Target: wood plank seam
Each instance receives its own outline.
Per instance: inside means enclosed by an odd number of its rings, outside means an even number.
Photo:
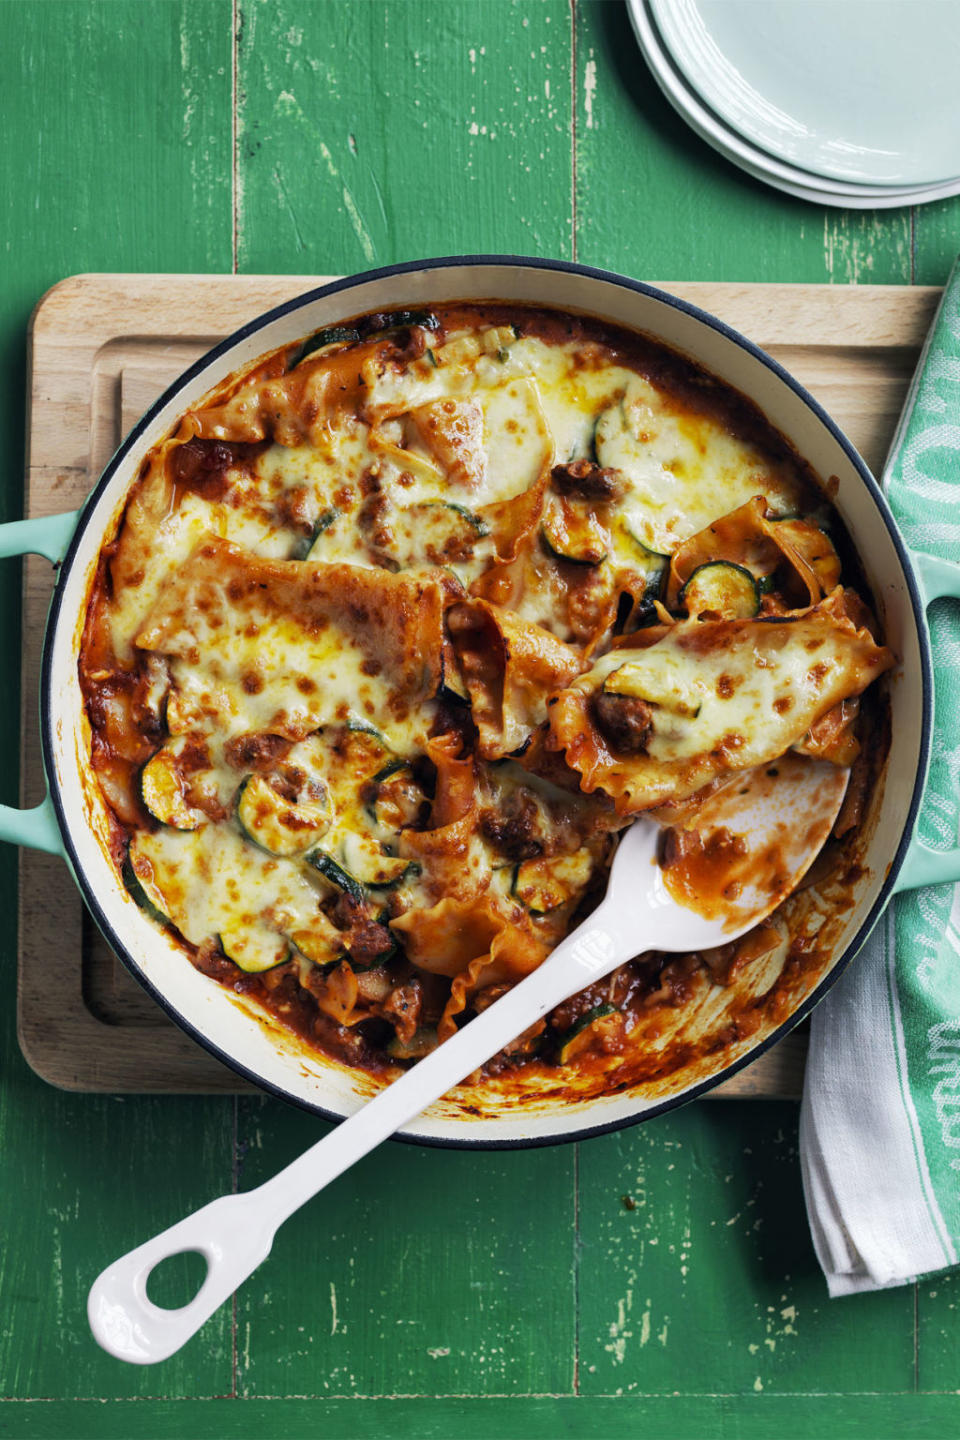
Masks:
[[[502,1400],[552,1400],[579,1401],[585,1406],[597,1401],[613,1400],[628,1401],[677,1400],[678,1391],[632,1389],[627,1393],[622,1390],[600,1391],[586,1396],[564,1391],[532,1390],[486,1391],[481,1394],[468,1391],[431,1392],[258,1392],[254,1395],[222,1392],[209,1395],[187,1395],[167,1396],[162,1393],[122,1397],[81,1395],[65,1396],[43,1395],[26,1397],[9,1394],[0,1395],[0,1404],[38,1404],[68,1403],[137,1405],[162,1401],[170,1403],[191,1403],[199,1401],[235,1401],[239,1406],[251,1401],[296,1400],[322,1403],[387,1401],[392,1400],[424,1401],[470,1400],[479,1402]],[[805,1390],[764,1388],[763,1397],[793,1400],[838,1399],[854,1398],[888,1400],[918,1396],[947,1397],[960,1401],[960,1391],[945,1388],[881,1390]],[[752,1389],[734,1390],[683,1390],[682,1398],[696,1400],[749,1398],[753,1404],[761,1403]]]

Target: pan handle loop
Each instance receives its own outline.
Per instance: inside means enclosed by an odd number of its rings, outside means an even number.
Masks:
[[[921,841],[915,831],[895,884],[894,894],[931,885],[960,882],[960,846],[955,845],[945,850],[935,850]],[[940,598],[960,599],[960,564],[921,552],[912,552],[911,559],[919,581],[926,609]]]
[[[919,580],[926,609],[936,600],[942,598],[960,598],[960,563],[954,562],[921,552],[913,551],[911,555],[913,566]]]
[[[35,517],[0,525],[0,559],[30,553],[42,555],[57,566],[62,561],[77,524],[80,511],[73,511],[50,516]],[[40,804],[29,809],[0,805],[0,840],[62,856],[64,849],[53,805],[48,792]]]
[[[42,516],[10,522],[0,525],[0,558],[34,554],[42,555],[55,565],[59,565],[65,554],[78,522],[80,510],[48,516]]]

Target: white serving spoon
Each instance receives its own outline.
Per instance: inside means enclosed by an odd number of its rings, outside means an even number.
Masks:
[[[723,913],[713,919],[677,903],[667,889],[657,857],[661,826],[641,817],[621,836],[603,902],[536,970],[277,1175],[252,1191],[219,1197],[107,1267],[95,1281],[88,1299],[89,1324],[98,1343],[115,1357],[136,1364],[153,1364],[174,1354],[269,1254],[277,1228],[309,1199],[572,994],[644,951],[694,952],[733,940],[763,919],[797,885],[829,835],[845,794],[848,771],[791,755],[746,776],[696,810],[696,831],[705,842],[720,827],[745,838],[749,854],[740,861],[740,893],[723,901]],[[147,1279],[155,1266],[168,1257],[193,1250],[206,1258],[208,1273],[196,1297],[184,1307],[166,1310],[147,1299]]]

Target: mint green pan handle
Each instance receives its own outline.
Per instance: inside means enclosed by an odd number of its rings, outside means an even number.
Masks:
[[[945,850],[933,850],[922,842],[915,832],[894,887],[894,893],[960,880],[960,846],[954,846]],[[960,598],[960,565],[920,552],[912,552],[913,566],[921,588],[926,609],[939,598]]]
[[[52,516],[27,519],[0,525],[0,559],[29,553],[42,555],[56,565],[62,561],[79,518],[79,510]],[[65,852],[52,803],[48,792],[42,802],[34,808],[22,810],[0,804],[0,840],[60,855]]]

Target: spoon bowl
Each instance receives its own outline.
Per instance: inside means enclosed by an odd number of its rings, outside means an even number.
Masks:
[[[769,765],[746,772],[704,800],[696,802],[692,813],[681,806],[663,846],[664,863],[655,880],[649,903],[664,906],[660,921],[665,928],[657,949],[695,950],[732,940],[767,917],[796,887],[828,839],[846,793],[850,771],[828,762],[789,752]],[[698,929],[698,921],[723,927],[722,938],[711,941],[704,937],[716,931]]]

